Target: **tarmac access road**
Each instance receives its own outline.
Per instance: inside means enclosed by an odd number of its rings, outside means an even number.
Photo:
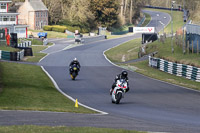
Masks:
[[[133,35],[121,38],[107,40],[95,42],[64,50],[58,50],[58,52],[52,52],[38,64],[44,67],[44,68],[51,76],[55,81],[60,89],[65,93],[83,104],[98,110],[108,113],[107,115],[99,114],[94,115],[88,114],[59,113],[49,112],[19,111],[0,111],[0,125],[45,125],[56,126],[60,125],[69,126],[84,126],[114,128],[119,128],[142,131],[163,132],[186,133],[200,133],[200,98],[199,100],[200,93],[189,89],[152,79],[134,72],[129,72],[130,91],[125,96],[119,105],[113,104],[111,102],[111,96],[109,95],[109,91],[116,75],[120,73],[123,69],[116,66],[107,61],[103,54],[104,51],[123,43],[142,36],[139,34]],[[156,30],[161,30],[162,26],[157,24],[158,13],[163,24],[168,24],[170,20],[170,16],[168,14],[151,11],[144,11],[149,13],[152,17],[152,19],[148,26],[158,26]],[[75,58],[75,57],[80,61],[81,67],[80,73],[75,81],[70,80],[68,69],[69,62]],[[56,45],[59,45],[59,41],[56,41]]]

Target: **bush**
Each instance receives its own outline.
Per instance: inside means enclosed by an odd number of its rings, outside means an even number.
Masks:
[[[90,29],[88,28],[81,28],[78,26],[67,26],[53,25],[47,25],[43,27],[43,30],[46,31],[53,31],[65,33],[65,29],[66,30],[70,31],[74,33],[75,31],[76,30],[77,30],[81,33],[89,33]]]
[[[65,31],[67,28],[68,27],[56,25],[52,27],[52,31],[60,32],[65,33]]]
[[[74,24],[74,23],[68,20],[62,20],[57,24],[62,25],[73,26]]]
[[[78,21],[72,21],[72,22],[68,20],[62,20],[58,23],[61,25],[63,25],[67,26],[67,30],[72,32],[76,32],[74,31],[77,30],[82,33],[88,33],[90,30],[89,25],[91,24],[87,23],[81,23]]]
[[[81,33],[89,33],[91,31],[87,28],[82,28],[81,31]]]
[[[75,30],[78,30],[80,33],[81,31],[80,27],[74,27],[68,26],[67,29],[68,31],[75,32]]]
[[[43,25],[43,30],[46,31],[52,31],[52,27],[54,26],[45,25],[44,27]]]

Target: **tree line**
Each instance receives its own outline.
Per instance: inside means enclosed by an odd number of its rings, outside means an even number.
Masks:
[[[49,14],[50,18],[49,20],[51,24],[69,24],[82,27],[88,27],[92,28],[92,29],[100,26],[107,27],[114,27],[112,26],[118,27],[125,24],[134,24],[141,15],[141,9],[142,9],[144,5],[152,5],[166,7],[171,7],[171,1],[173,0],[43,0],[44,4],[46,5],[49,10]],[[198,9],[200,4],[200,0],[175,0],[176,2],[176,7],[181,6],[191,11],[194,16],[196,14],[195,13]]]
[[[111,27],[118,27],[125,24],[134,24],[141,15],[141,9],[142,9],[144,5],[149,5],[167,7],[171,7],[171,0],[42,0],[43,2],[47,7],[49,11],[49,24],[58,24],[65,25],[78,26],[82,28],[87,28],[94,29],[101,26],[110,28]],[[188,9],[193,11],[197,10],[200,4],[199,5],[199,0],[176,0],[176,4],[183,5]],[[13,2],[22,2],[25,0],[13,0]]]
[[[118,26],[126,24],[133,24],[138,17],[140,17],[140,11],[142,7],[144,4],[143,0],[43,0],[44,4],[46,5],[49,10],[49,20],[51,24],[69,24],[77,26],[86,27],[93,29],[100,26],[106,27],[110,28],[108,27]]]

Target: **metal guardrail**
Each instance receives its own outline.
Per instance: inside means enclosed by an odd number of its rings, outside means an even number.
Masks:
[[[146,18],[145,14],[144,16],[140,22],[138,23],[137,27],[141,27],[144,22]]]
[[[160,9],[167,10],[180,11],[184,12],[183,11],[183,9],[175,8],[171,8],[173,9],[169,8],[162,7],[148,6],[143,6],[146,8]]]
[[[90,43],[98,41],[104,40],[108,37],[104,35],[99,35],[97,36],[91,37],[83,38],[83,42],[86,43]]]
[[[158,58],[156,58],[149,56],[149,66],[153,67],[167,73],[175,75],[180,77],[184,77],[188,79],[193,80],[197,82],[200,82],[200,68],[195,67],[193,66],[181,64],[171,62]]]
[[[111,35],[123,35],[129,33],[129,31],[122,31],[118,32],[111,32]]]

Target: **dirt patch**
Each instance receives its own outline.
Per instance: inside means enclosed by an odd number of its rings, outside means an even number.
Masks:
[[[125,55],[123,55],[121,61],[123,62],[127,61],[124,59],[126,58]]]
[[[25,57],[21,60],[26,61],[31,58],[34,58],[36,56],[28,56],[30,57]]]

